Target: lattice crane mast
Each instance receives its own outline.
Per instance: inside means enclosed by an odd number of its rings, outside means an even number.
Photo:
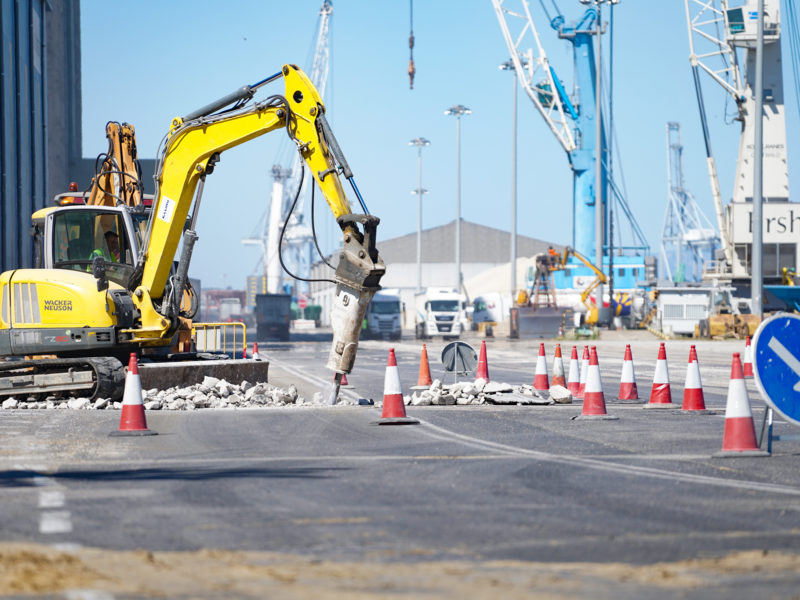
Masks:
[[[661,246],[661,264],[666,278],[676,282],[701,280],[704,264],[713,258],[714,251],[719,245],[719,238],[710,222],[700,209],[693,196],[685,186],[682,139],[680,122],[669,122],[666,127],[667,139],[667,208],[662,229]]]
[[[309,178],[301,178],[302,161],[298,153],[294,153],[290,168],[285,168],[277,164],[272,167],[273,183],[269,206],[264,217],[263,228],[260,237],[244,239],[242,243],[260,246],[262,251],[261,265],[267,280],[267,293],[281,293],[284,274],[280,264],[280,255],[283,250],[284,261],[294,273],[308,273],[313,246],[312,230],[303,220],[304,203]],[[319,20],[313,58],[309,78],[324,100],[329,70],[330,56],[330,22],[333,11],[332,0],[323,0],[319,13]],[[298,193],[299,198],[293,213],[289,216],[290,209]],[[281,229],[285,225],[283,248],[280,247]]]
[[[704,138],[713,200],[726,264],[708,270],[708,276],[748,277],[746,250],[741,256],[735,249],[747,247],[749,234],[743,235],[738,230],[747,231],[747,227],[736,226],[736,222],[744,222],[747,204],[753,197],[755,74],[757,0],[684,0],[689,37],[690,58]],[[789,198],[785,116],[781,62],[780,25],[780,0],[764,0],[764,45],[763,68],[764,77],[763,162],[763,197],[765,201],[786,202]],[[724,207],[712,148],[701,83],[701,71],[721,86],[736,107],[735,120],[742,124],[735,178],[730,203]]]

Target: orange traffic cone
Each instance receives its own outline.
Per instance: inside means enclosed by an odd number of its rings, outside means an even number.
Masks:
[[[486,350],[486,345],[484,340],[482,340],[481,345],[478,363],[476,373],[476,379],[483,379],[488,382],[489,380],[488,368]]]
[[[576,397],[579,399],[583,399],[585,394],[585,388],[588,371],[590,354],[589,356],[589,346],[584,346],[584,349],[580,366],[579,391]]]
[[[150,431],[147,427],[142,397],[142,390],[140,377],[138,371],[138,364],[135,352],[131,353],[126,377],[119,430],[111,433],[110,436],[135,436],[156,435],[158,432]]]
[[[714,457],[747,456],[768,456],[769,453],[760,449],[756,440],[755,428],[752,415],[739,353],[734,353],[732,363],[727,399],[722,448],[721,452],[715,453]]]
[[[428,389],[432,384],[432,382],[426,345],[423,343],[420,361],[419,373],[417,385],[412,387],[411,389]]]
[[[661,342],[659,350],[649,403],[645,404],[645,408],[677,408],[677,404],[672,403],[667,360],[666,355],[665,344]]]
[[[258,351],[258,347],[256,342],[254,342],[253,346],[252,359],[255,360],[260,360],[260,357]]]
[[[566,388],[566,381],[560,344],[556,344],[556,348],[554,353],[553,366],[552,368],[553,372],[553,376],[550,382],[551,387],[552,386],[558,385]]]
[[[750,336],[747,336],[746,341],[746,345],[745,349],[743,371],[744,377],[749,378],[754,377],[752,358],[751,340]]]
[[[696,414],[700,414],[708,412],[705,407],[703,390],[701,381],[695,345],[691,345],[684,390],[682,409],[685,412],[690,412]]]
[[[533,385],[534,389],[547,391],[549,388],[549,380],[547,370],[544,343],[540,343],[539,351]]]
[[[582,412],[576,419],[592,419],[617,420],[619,417],[607,415],[596,349],[593,345],[590,353]]]
[[[570,359],[569,368],[567,387],[573,396],[578,397],[580,386],[580,372],[579,363],[577,355],[577,348],[573,346]]]
[[[626,345],[621,375],[618,400],[622,402],[640,402],[638,394],[638,389],[635,378],[634,367],[630,345]]]
[[[420,421],[406,416],[405,406],[399,376],[394,349],[390,347],[385,375],[383,409],[381,418],[378,422],[379,425],[389,425],[416,424]]]

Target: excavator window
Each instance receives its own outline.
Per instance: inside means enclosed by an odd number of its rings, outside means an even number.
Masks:
[[[119,215],[98,210],[79,209],[65,211],[54,215],[54,242],[53,247],[54,255],[53,266],[59,268],[90,272],[93,259],[98,256],[106,260],[108,279],[125,286],[133,267],[132,257],[122,219]]]

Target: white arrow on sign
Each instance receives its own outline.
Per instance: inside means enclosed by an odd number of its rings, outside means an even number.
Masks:
[[[800,378],[800,362],[776,337],[772,337],[767,346],[781,358]],[[792,389],[795,391],[800,391],[800,381],[799,379]]]

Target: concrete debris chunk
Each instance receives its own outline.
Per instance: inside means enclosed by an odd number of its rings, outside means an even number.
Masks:
[[[219,379],[209,376],[205,376],[203,380],[200,384],[199,389],[205,393],[210,393],[216,389],[217,382],[219,384]]]
[[[75,410],[79,410],[84,408],[90,404],[90,400],[86,398],[74,398],[67,401],[67,406],[71,409]]]
[[[535,404],[544,405],[553,404],[554,402],[550,397],[549,393],[542,392],[538,390],[534,389],[532,385],[524,384],[513,389],[513,393],[528,397],[527,404]]]
[[[543,398],[538,395],[528,395],[515,392],[505,393],[492,396],[484,396],[486,403],[498,405],[546,405],[553,404],[553,401],[548,398]]]
[[[287,391],[288,395],[290,398],[290,402],[293,403],[297,400],[298,396],[299,396],[297,388],[292,384],[291,383]]]
[[[191,404],[193,408],[206,408],[210,406],[216,396],[210,395],[208,396],[199,391],[197,391],[187,398],[181,398],[176,396],[175,401],[183,400],[187,405]]]
[[[419,394],[415,392],[411,397],[411,404],[418,406],[428,406],[432,404],[433,395],[430,391],[426,390],[419,393]]]
[[[507,393],[512,392],[513,388],[510,384],[499,382],[489,381],[491,382],[487,382],[482,390],[482,392],[486,394]]]
[[[551,386],[549,391],[550,399],[559,404],[568,404],[572,403],[572,395],[570,391],[566,388],[559,385]]]

